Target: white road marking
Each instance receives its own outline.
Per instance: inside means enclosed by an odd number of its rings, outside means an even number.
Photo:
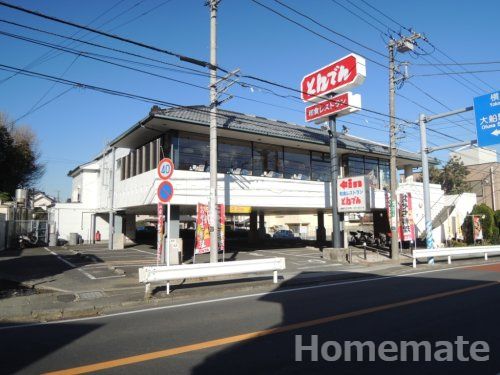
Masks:
[[[44,249],[53,255],[57,258],[64,263],[68,265],[72,268],[77,270],[84,274],[84,275],[90,279],[96,279],[95,277],[84,270],[80,268],[77,267],[77,266],[63,258],[61,256],[47,248],[48,247],[44,247]]]
[[[317,285],[301,287],[250,294],[219,298],[215,299],[191,302],[180,304],[141,309],[91,317],[71,319],[58,321],[35,323],[31,323],[22,325],[8,326],[0,327],[0,331],[5,330],[27,328],[37,326],[41,326],[58,324],[62,324],[108,318],[152,312],[162,310],[167,310],[186,307],[243,299],[259,297],[266,295],[292,293],[308,290],[349,285],[398,278],[453,270],[467,268],[480,265],[468,265],[432,270],[422,271],[396,275],[374,277],[370,278]],[[493,262],[488,265],[500,264],[500,262]]]
[[[338,263],[335,263],[331,264],[325,264],[312,266],[298,267],[297,270],[309,269],[313,268],[328,267],[335,266],[339,266],[342,264]]]

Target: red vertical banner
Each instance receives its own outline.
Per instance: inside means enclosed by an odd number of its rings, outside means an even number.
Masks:
[[[399,210],[400,218],[399,233],[401,241],[413,241],[415,237],[415,229],[413,217],[412,206],[412,197],[410,192],[400,194]]]
[[[219,225],[219,229],[218,234],[219,232],[219,237],[218,241],[219,251],[225,251],[225,205],[223,204],[219,204],[218,207]]]
[[[474,241],[483,240],[483,233],[481,224],[480,220],[480,216],[473,215],[473,235]]]
[[[164,225],[164,221],[163,204],[158,202],[157,207],[158,224],[157,227],[157,263],[160,263],[162,261],[163,253],[163,247]]]
[[[196,228],[195,235],[195,254],[202,254],[210,252],[210,234],[209,213],[209,209],[208,205],[198,203],[197,208]]]
[[[210,252],[210,225],[209,206],[204,204],[199,203],[197,206],[197,213],[195,237],[195,253],[196,255]],[[225,251],[225,204],[217,204],[219,233],[218,244],[219,251]]]

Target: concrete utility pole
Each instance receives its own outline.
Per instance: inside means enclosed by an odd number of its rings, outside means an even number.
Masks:
[[[336,120],[336,116],[330,116],[328,121],[329,125],[330,149],[330,163],[332,180],[331,183],[331,195],[332,217],[333,222],[332,233],[332,246],[335,250],[341,247],[340,234],[340,220],[338,211],[337,196],[338,165],[337,148],[337,139]]]
[[[397,198],[396,194],[397,186],[397,166],[396,161],[397,157],[396,134],[397,132],[395,120],[395,86],[396,82],[395,75],[395,47],[399,53],[402,53],[414,50],[414,41],[422,36],[414,32],[410,37],[404,37],[399,40],[390,39],[388,46],[389,54],[389,105],[390,127],[390,204],[391,206],[389,211],[394,213],[394,217],[391,218],[391,259],[399,259],[398,217],[397,208]]]
[[[432,233],[432,221],[430,197],[430,186],[428,164],[428,153],[439,150],[454,147],[459,147],[468,144],[473,144],[477,142],[476,140],[434,148],[430,150],[427,146],[426,133],[426,123],[438,119],[462,113],[473,110],[473,107],[467,107],[465,108],[440,114],[429,116],[422,114],[419,115],[419,123],[421,139],[421,152],[422,170],[423,184],[424,206],[425,227],[426,233],[426,248],[430,249],[434,248],[434,245]],[[432,257],[430,262],[433,262]]]
[[[217,47],[217,8],[220,0],[208,0],[206,5],[210,7],[210,97],[210,199],[209,203],[210,223],[210,262],[215,264],[218,260],[218,226],[217,203],[217,104],[218,97],[217,92],[217,57],[216,53]]]
[[[112,147],[111,152],[111,167],[110,174],[109,195],[110,199],[109,204],[109,235],[108,250],[114,250],[114,231],[115,233],[114,224],[114,191],[115,169],[115,147]]]
[[[394,213],[393,217],[390,218],[391,235],[391,258],[395,259],[399,259],[399,249],[397,209],[391,209],[397,205],[396,189],[397,191],[397,173],[396,158],[397,154],[396,141],[395,106],[395,74],[394,53],[395,41],[391,39],[388,46],[389,50],[389,105],[390,127],[390,199],[389,203],[390,205],[389,212]]]

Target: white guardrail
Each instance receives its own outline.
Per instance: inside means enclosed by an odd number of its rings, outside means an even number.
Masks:
[[[417,258],[436,257],[448,256],[448,264],[452,263],[451,262],[451,257],[454,256],[471,255],[484,254],[485,260],[488,260],[488,253],[500,253],[500,246],[472,246],[470,247],[464,247],[444,248],[434,249],[414,250],[412,255],[413,259],[413,268],[416,268],[416,262]]]
[[[170,281],[215,276],[232,275],[248,273],[264,272],[273,271],[273,282],[277,284],[278,278],[278,270],[283,270],[286,268],[285,263],[285,258],[280,257],[268,258],[254,260],[234,261],[211,263],[207,263],[167,266],[153,266],[143,267],[139,269],[139,283],[146,283],[146,297],[150,292],[152,282],[167,282],[167,294],[170,294]]]

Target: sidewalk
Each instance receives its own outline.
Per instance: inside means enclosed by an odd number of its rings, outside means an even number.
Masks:
[[[226,254],[226,259],[239,260],[279,256],[286,257],[287,270],[280,274],[279,284],[272,284],[272,275],[260,274],[239,275],[237,279],[229,277],[208,278],[172,283],[170,296],[166,294],[163,286],[157,284],[152,298],[144,300],[144,286],[138,283],[137,269],[142,266],[157,264],[154,252],[146,247],[135,247],[124,250],[110,251],[102,247],[80,246],[76,248],[46,248],[26,249],[22,253],[0,252],[0,280],[6,280],[6,287],[16,284],[21,287],[13,291],[4,290],[0,297],[0,323],[47,321],[99,315],[133,308],[164,305],[213,298],[225,297],[248,293],[265,292],[294,286],[395,275],[416,272],[411,267],[411,258],[402,258],[401,264],[395,263],[383,256],[368,251],[365,262],[362,250],[354,250],[353,255],[354,264],[339,264],[322,259],[320,251],[311,248],[263,250]],[[444,268],[465,264],[484,263],[479,259],[458,261],[451,265],[440,263],[433,266],[422,264],[416,271]],[[203,255],[197,261],[204,261]]]

